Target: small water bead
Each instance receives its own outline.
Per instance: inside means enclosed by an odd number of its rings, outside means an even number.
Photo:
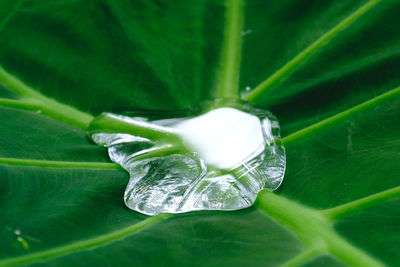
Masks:
[[[159,213],[178,213],[196,210],[236,210],[251,206],[262,189],[276,190],[283,180],[286,163],[285,149],[280,143],[280,133],[278,121],[270,112],[256,108],[249,104],[222,100],[216,100],[203,106],[198,112],[181,112],[185,116],[179,116],[179,112],[138,112],[133,116],[103,113],[92,122],[90,134],[94,142],[107,147],[111,160],[121,165],[131,175],[124,197],[125,203],[129,208],[148,215],[155,215]],[[117,128],[104,127],[104,120],[116,121],[126,126]]]
[[[245,36],[252,33],[252,30],[251,29],[247,29],[246,31],[241,32],[242,36]]]

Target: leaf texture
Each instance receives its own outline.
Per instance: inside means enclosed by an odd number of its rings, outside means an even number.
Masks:
[[[400,186],[399,178],[400,78],[397,71],[400,67],[399,2],[394,0],[376,1],[261,1],[182,1],[112,0],[78,1],[3,0],[0,9],[0,198],[0,266],[90,266],[159,265],[210,266],[398,266]],[[225,73],[240,73],[238,87],[244,98],[249,97],[246,88],[267,87],[254,99],[261,107],[271,109],[280,120],[288,157],[286,178],[279,191],[261,193],[255,207],[235,212],[198,212],[150,217],[125,209],[122,197],[128,178],[127,174],[108,160],[105,149],[92,144],[86,136],[85,124],[92,116],[104,111],[115,112],[137,108],[156,109],[187,108],[211,97],[232,79],[219,83],[225,64],[234,64],[236,69],[225,68]],[[226,43],[227,8],[238,4],[243,20],[240,41],[243,47],[234,46],[235,61],[226,63],[220,59],[229,47]],[[284,67],[349,17],[351,21],[288,68]],[[268,77],[279,77],[267,86],[261,86]]]

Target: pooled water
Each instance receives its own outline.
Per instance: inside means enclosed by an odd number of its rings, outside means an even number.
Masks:
[[[178,213],[196,210],[236,210],[251,206],[262,189],[276,190],[283,180],[286,163],[285,149],[280,143],[279,123],[270,112],[255,108],[247,103],[236,103],[225,106],[209,104],[206,110],[182,116],[175,112],[138,112],[134,115],[121,115],[109,113],[103,113],[92,122],[90,133],[93,141],[100,145],[106,146],[111,160],[121,165],[131,176],[125,192],[124,201],[129,208],[148,215],[155,215],[159,213]],[[111,120],[117,124],[122,123],[125,127],[104,127],[103,120]]]

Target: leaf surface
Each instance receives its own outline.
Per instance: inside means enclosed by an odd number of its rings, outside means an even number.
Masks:
[[[400,143],[400,77],[396,71],[400,68],[399,1],[373,1],[248,1],[239,7],[243,17],[241,55],[235,57],[240,64],[239,89],[246,99],[246,87],[256,88],[270,77],[276,77],[255,100],[262,107],[272,110],[280,121],[288,158],[286,176],[282,187],[273,193],[262,192],[255,207],[235,212],[194,212],[181,215],[148,217],[125,208],[122,197],[129,175],[109,161],[105,150],[88,141],[84,125],[92,116],[104,111],[115,112],[138,108],[155,109],[186,108],[211,97],[217,90],[224,63],[220,59],[226,48],[225,41],[226,7],[241,1],[140,1],[76,1],[4,0],[0,8],[0,65],[5,69],[0,71],[0,238],[0,266],[29,265],[48,266],[129,265],[150,265],[265,266],[361,266],[398,265],[400,176],[398,171]],[[10,73],[42,95],[27,93],[23,97],[5,73]],[[351,21],[332,35],[325,35],[347,20]],[[304,55],[322,36],[328,37]],[[58,106],[46,98],[52,98],[67,106]],[[43,102],[58,108],[43,110]],[[72,109],[71,118],[59,114]],[[285,68],[296,57],[295,65]]]

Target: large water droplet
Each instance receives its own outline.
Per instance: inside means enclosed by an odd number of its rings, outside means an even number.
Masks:
[[[251,206],[262,189],[276,190],[283,180],[286,163],[285,149],[280,143],[280,133],[278,121],[270,112],[256,108],[248,103],[241,103],[223,100],[216,100],[205,105],[198,111],[177,112],[137,111],[132,115],[120,115],[109,113],[104,113],[94,119],[91,125],[90,134],[94,142],[107,147],[111,160],[121,165],[130,175],[130,180],[126,189],[124,199],[128,207],[139,212],[150,215],[161,213],[178,213],[196,210],[236,210]]]

